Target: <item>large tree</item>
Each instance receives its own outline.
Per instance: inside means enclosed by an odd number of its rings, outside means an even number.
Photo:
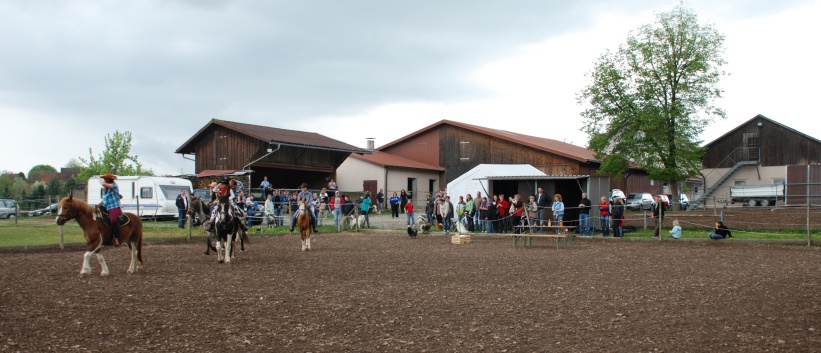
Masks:
[[[126,131],[122,133],[115,131],[113,135],[106,135],[105,140],[105,149],[102,154],[95,158],[91,149],[89,149],[89,160],[78,158],[85,165],[85,169],[79,174],[79,180],[86,180],[95,175],[102,175],[106,173],[111,173],[117,175],[152,175],[151,170],[143,170],[141,163],[138,160],[138,156],[130,154],[132,138],[131,132]]]
[[[41,164],[36,166],[32,167],[28,174],[28,178],[29,182],[33,182],[39,180],[41,173],[56,173],[57,171],[53,166]]]
[[[594,69],[587,75],[591,82],[578,94],[578,101],[586,108],[582,113],[584,124],[583,131],[589,135],[589,146],[602,162],[600,173],[621,175],[633,164],[645,169],[651,179],[669,182],[675,200],[679,194],[678,182],[698,173],[701,168],[701,158],[704,152],[698,136],[716,118],[725,118],[725,112],[714,104],[723,93],[718,86],[719,79],[726,74],[721,68],[725,62],[722,57],[724,36],[708,24],[700,24],[694,11],[679,4],[673,11],[656,14],[656,22],[642,26],[628,35],[627,41],[614,52],[605,52],[595,63]]]

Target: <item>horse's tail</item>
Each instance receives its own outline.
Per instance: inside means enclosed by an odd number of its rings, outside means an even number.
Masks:
[[[138,237],[136,246],[137,248],[137,259],[142,266],[144,263],[142,256],[143,234],[143,227],[142,220],[138,217],[136,217],[135,228],[135,233]]]

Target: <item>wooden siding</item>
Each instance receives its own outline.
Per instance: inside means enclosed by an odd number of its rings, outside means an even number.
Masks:
[[[435,129],[404,141],[383,151],[390,153],[433,166],[442,166],[439,162],[439,156],[440,152],[439,147],[439,131]]]
[[[739,148],[758,148],[761,166],[777,166],[821,162],[821,143],[802,134],[762,117],[756,117],[736,129],[729,134],[710,144],[708,149],[703,158],[703,168],[724,168],[731,167],[738,158],[726,158],[737,153]]]
[[[821,204],[821,165],[792,165],[787,167],[786,184],[786,204],[794,206],[810,204],[816,206]]]
[[[648,192],[654,195],[661,194],[663,189],[663,182],[650,180],[646,173],[630,173],[626,179],[626,188],[622,189],[625,194],[638,193]]]

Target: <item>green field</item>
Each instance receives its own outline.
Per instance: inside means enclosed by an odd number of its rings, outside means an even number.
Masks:
[[[22,217],[15,220],[0,219],[0,248],[60,245],[60,228],[55,222],[53,217]],[[157,222],[145,219],[144,223],[145,237],[149,240],[159,240],[188,239],[188,229],[178,229],[176,221]],[[806,231],[747,231],[733,230],[734,240],[783,240],[793,242],[806,242]],[[63,227],[65,244],[80,244],[85,243],[82,231],[76,221],[71,221]],[[684,239],[707,239],[708,229],[691,229],[685,228],[682,233]],[[271,229],[255,227],[249,233],[253,235],[270,235],[288,233],[288,227],[282,227]],[[629,238],[651,238],[653,234],[652,228],[624,234]],[[198,227],[191,230],[192,238],[201,239],[204,235],[204,231]],[[336,231],[334,226],[319,226],[320,233],[332,233]],[[819,231],[814,231],[813,237],[814,245],[818,245]],[[669,226],[662,231],[663,238],[669,236]],[[370,219],[376,219],[390,215],[372,215]],[[397,227],[396,232],[405,232],[405,227]],[[371,229],[380,229],[377,225]],[[595,236],[600,238],[601,234]]]

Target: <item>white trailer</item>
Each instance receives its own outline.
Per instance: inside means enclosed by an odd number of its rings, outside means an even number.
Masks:
[[[176,198],[180,193],[181,189],[186,189],[189,196],[193,190],[191,181],[186,179],[170,177],[136,176],[117,176],[116,182],[122,197],[121,204],[124,212],[131,212],[141,217],[164,218],[178,218],[178,213],[176,205]],[[103,188],[97,178],[92,177],[87,181],[87,201],[92,205],[102,202]]]
[[[778,199],[784,200],[784,184],[774,184],[772,185],[742,186],[734,186],[730,187],[730,192],[731,202],[734,203],[738,202],[752,207],[760,204],[762,207],[774,206]]]

